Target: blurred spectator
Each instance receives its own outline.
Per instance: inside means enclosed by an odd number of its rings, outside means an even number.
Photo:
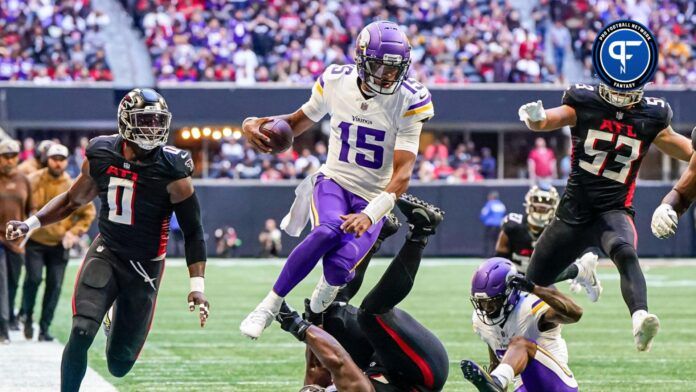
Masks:
[[[261,250],[260,257],[278,257],[282,249],[282,238],[281,231],[277,227],[276,221],[273,219],[267,219],[265,223],[265,227],[259,235],[259,242],[261,246]]]
[[[554,152],[546,146],[545,138],[539,137],[535,141],[535,148],[530,152],[527,160],[529,177],[532,183],[538,183],[542,181],[546,181],[557,178],[556,160]]]
[[[19,172],[25,175],[28,175],[47,166],[47,158],[46,154],[49,148],[54,142],[51,140],[42,140],[39,144],[34,150],[33,156],[19,164],[18,168],[17,168]]]
[[[571,38],[569,30],[564,26],[562,21],[559,19],[554,22],[549,31],[550,40],[552,45],[554,60],[557,73],[561,76],[563,75],[563,69],[566,51],[571,45]]]
[[[427,146],[424,152],[424,158],[431,161],[441,159],[446,159],[449,157],[449,153],[448,149],[449,143],[447,136],[442,136],[442,137],[435,139],[434,143]]]
[[[83,81],[109,81],[113,79],[108,67],[103,50],[104,41],[100,35],[101,29],[110,22],[107,15],[92,9],[90,0],[61,1],[57,2],[38,0],[0,0],[0,80],[32,80],[37,83]]]
[[[216,256],[225,258],[234,257],[237,248],[239,248],[242,244],[241,238],[240,240],[234,227],[226,226],[225,227],[216,229],[214,233],[216,244]]]
[[[19,155],[19,159],[20,161],[24,161],[34,156],[34,152],[35,144],[34,139],[30,137],[24,139],[22,144],[23,148]]]
[[[506,214],[506,206],[499,199],[499,195],[497,191],[493,191],[488,194],[486,203],[480,213],[480,221],[485,225],[484,240],[484,254],[487,255],[493,256],[495,252],[495,247],[502,222]]]
[[[481,175],[486,179],[493,179],[497,177],[496,166],[496,159],[492,155],[490,148],[485,147],[481,149],[482,158],[481,156]]]

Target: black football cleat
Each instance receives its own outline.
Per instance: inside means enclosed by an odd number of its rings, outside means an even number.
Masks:
[[[441,209],[410,194],[404,194],[397,200],[396,204],[401,211],[406,217],[410,228],[411,236],[427,236],[435,234],[437,226],[443,221],[445,213]]]
[[[27,316],[24,320],[24,330],[23,330],[25,338],[28,340],[32,340],[34,335],[33,322],[32,318]]]
[[[378,241],[382,241],[391,236],[397,232],[401,226],[401,224],[398,219],[396,215],[392,213],[388,213],[385,217],[384,223],[378,237]]]
[[[43,342],[50,342],[54,341],[54,337],[47,331],[40,331],[39,335],[38,336],[38,341]]]
[[[506,390],[497,379],[493,377],[472,360],[461,360],[460,367],[465,379],[472,383],[477,388],[479,392],[505,392]]]

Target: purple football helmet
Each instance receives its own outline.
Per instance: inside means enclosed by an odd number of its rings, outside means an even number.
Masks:
[[[511,288],[508,284],[511,278],[517,274],[516,268],[512,262],[504,258],[496,257],[487,260],[482,264],[478,268],[473,275],[471,287],[471,301],[480,320],[488,325],[497,325],[505,322],[508,316],[512,311],[518,302],[520,295],[519,290]]]
[[[399,28],[397,24],[387,21],[376,21],[366,26],[360,33],[357,39],[355,60],[359,76],[373,92],[385,95],[390,95],[396,92],[407,74],[411,59],[410,55],[411,47],[406,36]]]

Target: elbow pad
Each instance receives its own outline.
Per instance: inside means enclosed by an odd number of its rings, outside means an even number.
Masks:
[[[187,266],[198,262],[207,260],[207,252],[203,229],[201,221],[200,206],[195,192],[192,196],[181,202],[174,205],[174,211],[184,236],[185,244],[185,253]]]

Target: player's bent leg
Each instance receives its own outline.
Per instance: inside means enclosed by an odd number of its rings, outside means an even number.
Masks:
[[[530,391],[561,392],[578,392],[578,386],[577,381],[569,368],[557,359],[549,352],[536,344],[536,351],[534,357],[529,360],[525,368],[520,374],[521,378],[526,389]]]
[[[157,290],[161,282],[161,278],[164,268],[164,261],[150,261],[142,263],[134,263],[128,267],[133,269],[121,271],[132,275],[136,273],[141,276],[133,277],[121,291],[114,305],[111,329],[107,339],[106,352],[107,363],[110,373],[116,377],[123,377],[130,371],[136,361],[148,335],[154,316],[157,299]]]
[[[381,361],[380,365],[385,367],[388,373],[399,374],[404,380],[413,385],[419,385],[430,391],[441,391],[447,379],[449,370],[449,361],[447,352],[439,339],[431,332],[406,312],[395,308],[384,314],[370,314],[361,309],[358,314],[358,319],[361,329],[374,348],[377,356]]]
[[[355,269],[365,260],[376,241],[381,229],[383,225],[384,218],[371,227],[361,237],[357,238],[350,234],[346,234],[341,246],[327,253],[323,259],[323,273],[310,299],[310,307],[313,312],[319,313],[326,309],[334,300],[341,286],[351,281],[355,275]]]
[[[590,251],[585,253],[558,276],[555,282],[560,282],[566,280],[571,279],[571,291],[577,293],[584,288],[590,301],[597,302],[603,290],[602,286],[596,271],[598,263],[598,255]]]
[[[616,266],[620,275],[622,295],[632,317],[634,339],[638,351],[649,351],[660,326],[659,319],[653,314],[648,313],[647,298],[647,289],[645,280],[635,248],[637,240],[637,236],[632,218],[623,211],[613,211],[603,215],[599,223],[598,231],[600,238],[600,242],[604,252],[608,254]]]
[[[558,219],[555,219],[544,231],[537,242],[526,273],[527,277],[536,284],[542,286],[548,286],[556,282],[558,276],[575,261],[575,260],[588,245],[589,227],[585,225],[570,225]]]
[[[475,362],[469,359],[460,361],[460,368],[462,371],[464,378],[475,386],[479,392],[504,392],[506,389],[502,386],[497,378],[494,378]]]

